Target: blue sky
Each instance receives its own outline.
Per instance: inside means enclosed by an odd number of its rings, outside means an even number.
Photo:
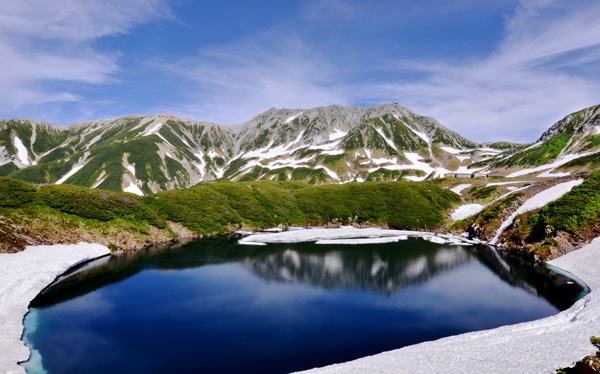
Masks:
[[[432,116],[447,127],[475,141],[511,140],[531,143],[548,127],[569,113],[600,102],[600,0],[509,0],[486,2],[471,0],[430,0],[418,2],[403,0],[276,0],[254,1],[232,0],[27,0],[7,0],[0,3],[0,85],[0,118],[28,117],[62,124],[97,118],[170,112],[196,120],[238,125],[270,108],[307,108],[335,104],[366,107],[395,101],[420,114]]]

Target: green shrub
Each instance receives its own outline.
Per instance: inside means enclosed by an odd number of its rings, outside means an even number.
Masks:
[[[572,128],[566,130],[567,131],[554,135],[539,146],[528,150],[519,152],[503,161],[497,164],[501,166],[520,165],[524,166],[528,165],[535,166],[546,163],[556,158],[567,144],[573,135]]]
[[[489,197],[497,191],[498,187],[496,186],[489,186],[485,187],[473,187],[470,191],[471,196],[478,199],[485,199]]]
[[[68,185],[52,185],[39,187],[38,198],[41,203],[65,213],[72,214],[80,217],[102,221],[109,221],[118,218],[128,219],[133,221],[141,220],[160,228],[164,228],[165,224],[143,201],[141,197],[130,193],[92,189]]]
[[[37,188],[28,183],[12,179],[0,177],[0,206],[9,207],[17,207],[30,202],[34,200],[37,192]]]
[[[556,230],[567,231],[565,232],[574,233],[578,230],[584,229],[592,226],[600,221],[600,170],[589,175],[587,179],[580,185],[573,187],[573,189],[559,199],[547,205],[541,209],[539,213],[531,218],[530,226],[536,226],[537,230],[544,229],[549,226]]]

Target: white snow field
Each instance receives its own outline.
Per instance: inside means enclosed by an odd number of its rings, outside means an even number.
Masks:
[[[144,194],[138,186],[132,182],[130,182],[128,186],[125,188],[123,188],[123,191],[135,194],[139,196],[144,196]]]
[[[16,135],[14,138],[14,144],[17,149],[17,157],[20,162],[24,165],[29,166],[30,164],[29,160],[28,159],[28,153],[26,148],[21,140]]]
[[[472,184],[460,184],[456,186],[449,189],[451,191],[459,195],[460,195],[463,190],[472,186]]]
[[[481,204],[466,204],[459,207],[452,213],[451,214],[451,218],[455,221],[459,220],[464,219],[477,213],[478,213],[483,210],[485,206]]]
[[[30,352],[21,340],[23,329],[23,319],[28,310],[29,303],[48,285],[59,275],[63,273],[71,267],[86,261],[109,254],[108,248],[99,244],[80,243],[72,245],[29,246],[22,252],[11,254],[0,254],[0,373],[25,373],[25,369],[17,364],[28,359]]]

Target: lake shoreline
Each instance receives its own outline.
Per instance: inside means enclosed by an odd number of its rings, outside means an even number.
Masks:
[[[68,245],[54,245],[28,246],[24,251],[11,254],[0,254],[0,316],[0,353],[0,373],[25,373],[25,369],[17,363],[27,361],[30,356],[30,349],[21,341],[24,328],[23,323],[24,317],[27,313],[29,304],[36,296],[59,276],[73,267],[94,259],[108,255],[110,251],[107,247],[97,244],[80,243]]]
[[[345,373],[373,371],[384,373],[411,372],[445,372],[465,370],[475,372],[545,372],[552,371],[560,366],[567,366],[589,353],[593,353],[593,348],[589,343],[589,335],[599,334],[597,320],[600,313],[600,302],[592,292],[567,310],[553,316],[539,320],[444,338],[436,341],[423,343],[343,363],[310,370],[309,373]],[[36,276],[17,280],[12,284],[35,283],[23,298],[23,292],[7,296],[18,299],[20,317],[18,325],[18,334],[16,342],[14,333],[0,338],[0,348],[4,353],[0,361],[0,372],[21,373],[26,371],[16,363],[27,360],[29,349],[22,343],[23,319],[28,309],[29,302],[58,276],[83,261],[109,254],[108,248],[102,246],[82,243],[71,246],[38,246],[47,249],[54,247],[61,261],[28,260],[27,264],[36,263],[43,265],[31,271],[41,274],[42,282]],[[554,266],[574,274],[588,284],[593,290],[600,285],[600,277],[593,272],[594,264],[598,264],[600,257],[600,238],[585,247],[549,263]],[[576,337],[569,335],[564,344],[555,345],[546,334],[538,337],[547,342],[541,347],[544,357],[536,356],[531,344],[519,334],[515,333],[515,329],[537,331],[551,327],[559,338],[565,328],[572,332],[571,319],[581,320],[581,316],[592,318],[582,331],[578,331]],[[310,229],[311,234],[317,234],[316,230],[328,230],[327,237],[319,240],[329,240],[333,237],[348,237],[351,231],[359,231],[362,237],[376,235],[368,230],[384,232],[383,237],[392,237],[407,234],[432,239],[463,238],[426,232],[374,229],[335,230],[329,229]],[[521,339],[522,349],[495,350],[494,340],[506,341]],[[6,287],[0,289],[0,297],[3,301],[0,307],[1,315],[7,315],[5,308]],[[29,247],[23,253],[30,253],[33,258],[40,256],[38,247]],[[271,238],[282,234],[255,234],[248,237],[255,240],[267,235]],[[9,323],[3,316],[0,325],[15,324],[15,317]],[[0,268],[5,266],[4,256],[16,255],[0,255]],[[14,276],[19,277],[20,273],[15,271]],[[584,253],[586,260],[580,259]],[[511,340],[511,334],[517,335]],[[505,344],[514,346],[514,342]],[[60,262],[59,267],[53,262]]]

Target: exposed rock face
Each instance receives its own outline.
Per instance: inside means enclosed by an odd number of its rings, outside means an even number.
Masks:
[[[550,128],[541,135],[537,142],[543,142],[548,140],[553,136],[567,131],[571,131],[577,134],[585,133],[591,131],[597,134],[599,125],[600,127],[600,105],[584,109],[580,111],[570,114],[550,127]]]

